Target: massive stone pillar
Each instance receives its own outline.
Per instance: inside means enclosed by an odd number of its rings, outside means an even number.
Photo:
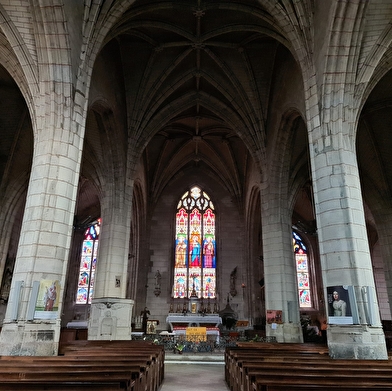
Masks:
[[[60,329],[60,320],[62,309],[62,298],[65,282],[66,267],[68,258],[79,172],[81,137],[64,129],[53,131],[53,127],[42,127],[38,132],[36,139],[27,199],[8,304],[0,338],[0,355],[56,355]]]
[[[88,338],[92,340],[107,339],[114,340],[131,339],[131,321],[134,301],[126,298],[130,226],[132,200],[129,192],[123,192],[115,199],[107,199],[103,201],[102,223],[93,298],[91,308],[88,330]]]
[[[306,71],[304,75],[312,175],[322,273],[328,318],[327,336],[330,355],[335,358],[378,359],[387,359],[387,354],[384,336],[380,321],[379,312],[368,242],[355,146],[356,128],[360,110],[364,98],[363,94],[374,70],[376,64],[366,65],[359,71],[358,49],[362,44],[363,35],[358,34],[358,28],[366,19],[367,3],[349,1],[338,2],[330,15],[323,20],[327,23],[320,24],[320,32],[325,29],[325,39],[322,45],[315,45],[315,58],[324,60],[324,67],[303,64]],[[359,74],[368,74],[365,78],[356,77]],[[343,307],[341,300],[347,301]]]
[[[292,242],[291,217],[285,201],[286,198],[279,195],[275,192],[278,188],[270,189],[262,189],[262,228],[263,246],[265,289],[265,304],[268,318],[268,311],[278,311],[277,314],[281,313],[281,317],[271,322],[267,319],[266,332],[267,336],[275,336],[278,342],[303,342],[303,337],[299,314],[299,306],[294,258]]]
[[[1,26],[3,37],[10,41],[3,46],[9,47],[9,70],[17,79],[30,112],[34,136],[33,157],[25,207],[9,299],[0,337],[0,355],[57,355],[65,281],[83,145],[85,112],[88,93],[88,65],[82,73],[77,70],[78,44],[83,30],[80,18],[66,17],[64,5],[56,2],[43,3],[38,1],[29,15],[29,25],[34,26],[26,36],[19,28],[27,25],[22,16],[18,23],[2,8],[3,22]],[[72,54],[69,45],[72,40],[76,46]],[[76,75],[81,79],[79,85],[74,84]],[[68,35],[69,25],[72,32],[81,32]],[[93,56],[88,56],[89,60],[93,61]]]
[[[330,355],[334,358],[386,359],[387,355],[384,336],[380,321],[377,299],[367,236],[361,191],[354,143],[350,142],[348,124],[342,120],[327,124],[321,133],[320,128],[313,130],[311,137],[312,141],[311,156],[314,191],[321,263],[328,318],[328,328],[327,332]],[[346,302],[346,311],[333,311],[341,297],[333,303],[336,290]]]

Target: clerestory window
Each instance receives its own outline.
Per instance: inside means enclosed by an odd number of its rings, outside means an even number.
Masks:
[[[178,203],[175,220],[175,237],[173,298],[189,298],[193,297],[202,298],[216,298],[216,234],[215,230],[216,216],[214,210],[214,206],[209,196],[199,187],[195,186],[184,193]]]

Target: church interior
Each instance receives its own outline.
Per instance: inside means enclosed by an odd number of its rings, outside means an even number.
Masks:
[[[392,88],[391,41],[392,3],[379,0],[366,1],[190,0],[107,0],[76,2],[65,0],[0,0],[0,355],[55,355],[62,334],[77,329],[80,338],[122,340],[147,331],[144,322],[148,317],[152,333],[171,333],[182,324],[211,327],[219,333],[234,332],[273,337],[279,342],[304,343],[303,322],[319,331],[336,357],[385,358],[391,346],[392,250],[392,139],[388,128],[392,123]],[[336,312],[334,295],[338,290],[346,304]],[[358,333],[358,340],[350,341],[352,332]]]

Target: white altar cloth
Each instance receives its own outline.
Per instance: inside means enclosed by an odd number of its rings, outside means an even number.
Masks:
[[[170,326],[172,333],[174,328],[173,324],[180,324],[184,327],[198,327],[202,324],[203,325],[209,325],[206,327],[219,327],[220,324],[222,324],[222,318],[217,314],[209,314],[202,316],[203,315],[191,314],[182,315],[178,314],[169,314],[166,319],[166,321]]]

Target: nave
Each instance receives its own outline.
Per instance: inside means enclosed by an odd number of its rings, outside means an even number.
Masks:
[[[81,328],[89,341],[128,340],[136,333],[173,332],[175,327],[205,327],[206,314],[222,317],[207,333],[226,331],[259,333],[283,343],[304,343],[303,329],[322,330],[332,358],[381,361],[388,358],[387,334],[392,334],[392,282],[392,171],[390,125],[392,121],[392,2],[383,0],[231,0],[0,0],[0,356],[55,356],[63,330]],[[133,381],[145,384],[148,378],[156,385],[162,378],[136,373]],[[188,314],[204,316],[203,322],[194,322]],[[187,324],[175,325],[177,315]]]

